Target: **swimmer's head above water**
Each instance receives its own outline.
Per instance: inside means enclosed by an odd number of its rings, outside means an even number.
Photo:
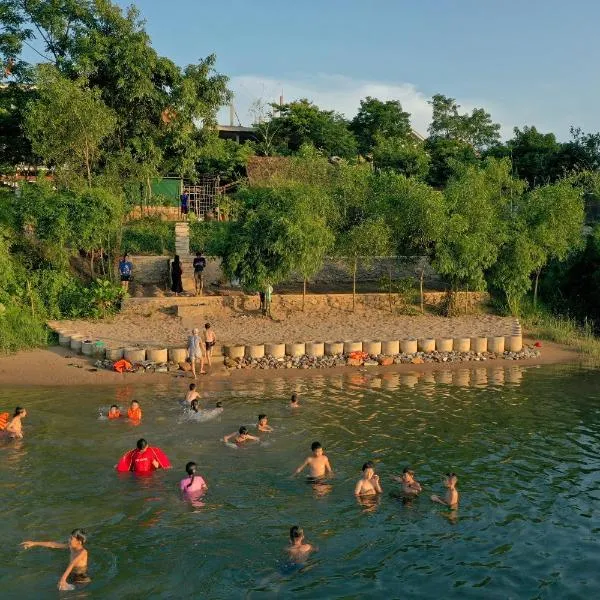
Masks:
[[[196,468],[197,466],[195,462],[191,461],[186,464],[185,468],[186,472],[190,477],[190,481],[186,488],[188,488],[192,486],[196,472]]]
[[[78,549],[84,546],[87,541],[87,534],[84,529],[76,528],[71,533],[69,540],[69,547],[72,549]]]
[[[372,461],[368,461],[363,464],[362,469],[363,473],[367,479],[370,479],[374,474],[374,465]]]
[[[18,416],[23,417],[27,416],[27,412],[25,408],[18,406],[15,409],[13,416],[13,418]]]
[[[321,444],[317,441],[316,441],[311,444],[311,449],[313,453],[315,456],[319,456],[323,454],[323,449]]]
[[[458,480],[457,475],[457,474],[453,472],[449,472],[445,474],[444,481],[444,485],[449,488],[452,488],[456,486]]]
[[[304,533],[302,528],[298,526],[292,526],[290,529],[290,541],[292,544],[296,543],[301,542],[304,537]]]
[[[190,405],[191,410],[195,412],[199,412],[198,405],[198,401],[197,399],[193,399]]]
[[[221,401],[217,401],[216,404],[216,408],[221,408],[223,407],[223,403]]]
[[[238,431],[240,435],[247,435],[248,431],[247,427],[243,426],[241,426]]]
[[[195,383],[191,383],[189,386],[189,390],[192,391],[196,389],[196,385]]]
[[[138,440],[136,444],[137,449],[141,451],[145,450],[148,446],[148,445],[147,441],[143,438],[142,438]]]
[[[290,402],[292,405],[296,405],[298,402],[298,397],[297,393],[293,393],[291,397]]]
[[[261,425],[266,425],[268,420],[266,414],[259,414],[258,417],[258,424]]]
[[[136,409],[140,407],[139,402],[135,400],[132,400],[130,406],[132,409]]]

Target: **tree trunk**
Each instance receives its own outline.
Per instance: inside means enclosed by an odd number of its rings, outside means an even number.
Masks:
[[[94,251],[92,248],[90,255],[90,274],[92,279],[95,279],[94,268]]]
[[[421,313],[424,314],[424,267],[421,268],[420,279],[420,305]]]
[[[306,292],[307,282],[306,277],[304,277],[303,282],[303,289],[302,308],[303,313],[305,310],[305,306]]]
[[[388,288],[388,297],[390,312],[393,313],[392,298],[392,267],[390,262],[388,274],[389,275]]]
[[[357,258],[356,255],[354,259],[353,270],[353,296],[352,298],[353,302],[352,304],[353,308],[353,312],[355,312],[355,308],[356,288],[356,284],[357,262]]]
[[[540,274],[541,272],[541,268],[536,271],[536,273],[534,287],[533,306],[535,310],[537,306],[538,286]]]

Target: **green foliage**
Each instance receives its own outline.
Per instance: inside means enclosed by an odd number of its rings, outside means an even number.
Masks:
[[[429,171],[430,160],[431,160],[422,143],[407,138],[397,137],[377,137],[375,146],[372,151],[373,162],[376,168],[380,169],[389,170],[419,179],[425,179]]]
[[[164,221],[157,217],[146,217],[143,219],[127,222],[123,227],[121,245],[122,251],[132,254],[173,254],[175,250],[175,237],[174,224],[168,221]]]
[[[252,144],[239,144],[232,140],[224,140],[219,138],[214,135],[210,135],[205,138],[204,143],[199,147],[196,161],[195,170],[197,174],[219,175],[222,184],[229,183],[240,179],[246,175],[246,165],[250,157],[254,155],[254,149]]]
[[[13,305],[7,306],[0,304],[0,353],[11,353],[23,349],[46,345],[48,341],[48,331],[42,320],[35,316],[29,311],[18,306]]]
[[[429,171],[427,177],[427,182],[434,187],[439,188],[443,188],[451,177],[456,174],[460,167],[466,165],[479,165],[479,160],[478,155],[472,145],[461,140],[430,137],[424,142],[425,149],[430,157],[430,162]]]
[[[224,245],[229,236],[229,232],[232,226],[232,222],[206,221],[198,221],[190,224],[190,251],[193,253],[200,251],[209,256],[222,256],[224,249]]]

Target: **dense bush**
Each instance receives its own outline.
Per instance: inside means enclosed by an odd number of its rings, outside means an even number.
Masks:
[[[147,217],[143,219],[128,222],[123,228],[121,246],[122,250],[131,254],[173,254],[175,250],[175,236],[174,223],[169,221],[164,221],[155,217]]]
[[[190,251],[193,253],[201,251],[208,256],[217,256],[221,255],[224,243],[232,226],[232,222],[205,221],[191,222],[190,229]]]

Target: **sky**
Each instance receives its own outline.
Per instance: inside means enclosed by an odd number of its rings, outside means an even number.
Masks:
[[[428,99],[437,92],[455,98],[464,109],[483,106],[502,127],[503,137],[510,137],[514,126],[535,125],[539,130],[556,132],[558,139],[568,139],[571,124],[591,132],[600,130],[600,117],[598,113],[600,41],[600,2],[592,0],[264,0],[136,0],[156,50],[183,66],[215,52],[219,71],[229,76],[237,116],[242,126],[252,123],[251,105],[254,101],[273,102],[283,93],[284,102],[306,97],[325,109],[337,110],[350,118],[357,112],[360,99],[368,95],[401,101],[403,108],[411,113],[413,128],[425,134],[431,115]],[[221,111],[220,122],[229,123],[229,111]],[[124,7],[132,2],[117,0]]]

